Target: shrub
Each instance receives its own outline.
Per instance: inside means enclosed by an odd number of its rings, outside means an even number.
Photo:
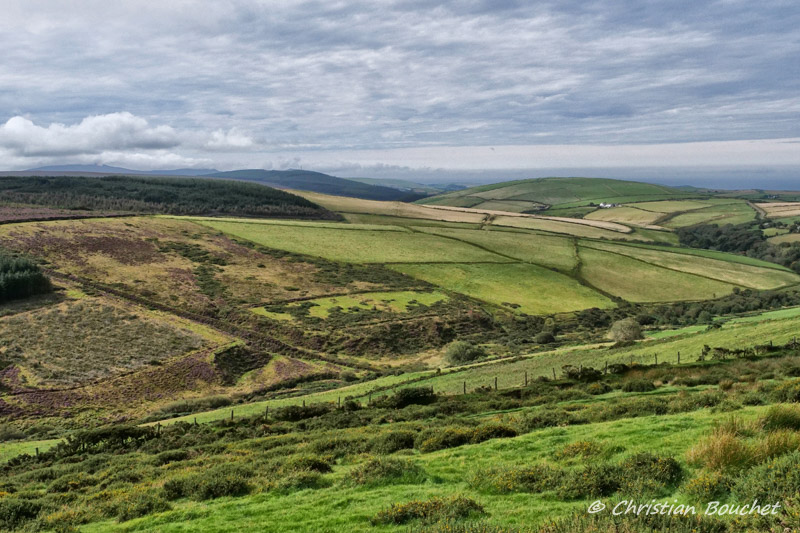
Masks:
[[[176,450],[171,450],[165,451],[156,455],[153,459],[153,463],[157,466],[162,466],[173,462],[177,462],[185,460],[189,457],[188,451],[183,449]]]
[[[599,463],[586,466],[580,470],[569,471],[562,479],[561,483],[556,490],[560,499],[579,499],[589,497],[597,497],[608,496],[619,490],[622,471],[619,466],[606,463]]]
[[[164,498],[154,494],[143,492],[132,491],[125,494],[125,498],[117,504],[117,521],[122,522],[155,513],[170,510],[171,506]]]
[[[484,509],[474,500],[461,496],[446,498],[432,498],[424,501],[416,500],[401,504],[393,504],[388,508],[381,511],[371,519],[374,525],[404,524],[417,519],[427,522],[435,522],[445,520],[457,520],[485,514]]]
[[[612,388],[607,384],[603,382],[596,382],[590,384],[586,386],[585,390],[588,394],[593,395],[598,395],[605,394],[612,391]]]
[[[701,471],[683,487],[683,492],[696,499],[703,502],[713,501],[721,498],[729,492],[732,483],[730,478],[718,472]]]
[[[546,464],[537,464],[535,465],[496,467],[474,471],[469,478],[469,483],[471,487],[489,492],[498,493],[520,492],[539,493],[551,489],[557,485],[563,475],[563,471]]]
[[[51,483],[47,490],[50,493],[63,493],[75,491],[98,484],[98,480],[95,477],[79,471],[77,474],[67,474],[60,477]]]
[[[783,501],[790,497],[800,493],[800,452],[796,452],[775,459],[752,469],[745,475],[738,479],[733,489],[733,494],[742,501],[750,501],[754,499],[765,502]]]
[[[509,426],[497,423],[486,423],[474,429],[470,441],[473,443],[478,443],[497,438],[509,438],[517,436],[517,431]]]
[[[596,455],[602,452],[603,448],[600,444],[593,441],[578,441],[567,444],[553,454],[555,459],[561,460],[574,458],[579,456],[582,457],[588,457]]]
[[[228,496],[241,496],[249,493],[251,489],[248,480],[252,475],[252,471],[242,467],[223,465],[218,465],[197,473],[181,478],[174,478],[164,483],[164,497],[168,500],[173,500],[183,497],[188,497],[199,501]]]
[[[281,472],[311,471],[321,473],[328,473],[332,471],[330,463],[316,456],[292,456],[281,468]]]
[[[486,357],[487,355],[486,351],[481,347],[466,341],[455,341],[448,346],[445,356],[448,362],[453,366],[466,364]]]
[[[4,497],[0,499],[0,525],[2,528],[10,531],[20,527],[29,521],[35,519],[38,515],[42,508],[42,504],[37,501],[12,497]]]
[[[616,342],[628,342],[638,340],[643,338],[641,326],[634,318],[628,318],[614,322],[608,334],[610,338]]]
[[[437,395],[428,387],[410,387],[397,390],[393,395],[384,397],[376,402],[377,406],[399,409],[412,405],[427,405],[436,401]]]
[[[425,477],[423,470],[410,460],[397,458],[377,457],[368,460],[350,471],[348,477],[351,482],[357,485],[369,485],[373,486],[381,484],[398,483],[420,483],[424,481]]]
[[[681,480],[683,473],[681,466],[674,458],[652,454],[647,452],[642,452],[626,458],[621,464],[622,469],[629,475],[639,476],[650,479],[667,486],[677,485]]]
[[[554,343],[556,339],[554,335],[551,331],[542,331],[534,337],[534,341],[538,344],[549,344]]]
[[[423,452],[429,452],[449,448],[460,446],[470,442],[472,438],[473,432],[469,429],[458,427],[446,426],[442,428],[434,431],[429,431],[420,436],[419,450]]]
[[[718,429],[691,448],[687,454],[687,458],[690,464],[703,467],[712,471],[725,472],[732,472],[746,468],[754,462],[754,452],[749,446],[733,433],[724,429]]]
[[[371,440],[370,448],[374,453],[385,454],[390,454],[405,449],[410,449],[414,447],[415,433],[411,431],[391,431],[380,435]]]
[[[324,404],[313,404],[315,405],[301,406],[294,405],[277,408],[272,416],[275,420],[288,421],[298,421],[321,416],[328,413],[331,409],[330,407]]]
[[[800,402],[800,379],[783,382],[772,391],[773,399],[778,402],[783,402],[787,403],[792,402]]]
[[[796,406],[788,406],[776,405],[769,408],[769,409],[761,421],[764,429],[769,430],[783,429],[800,430],[800,407]]]
[[[623,384],[622,391],[625,392],[648,392],[656,389],[656,388],[652,381],[644,379],[633,379],[627,381]]]

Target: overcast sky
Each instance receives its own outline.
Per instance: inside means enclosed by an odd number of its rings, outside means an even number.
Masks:
[[[729,169],[800,176],[800,6],[796,0],[646,1],[551,1],[480,0],[439,3],[420,1],[267,1],[3,0],[0,24],[0,166],[11,170],[56,163],[101,163],[143,169],[187,167],[246,168],[308,168],[342,175],[419,177],[507,175],[565,168],[608,173],[610,169],[656,168],[724,172]]]

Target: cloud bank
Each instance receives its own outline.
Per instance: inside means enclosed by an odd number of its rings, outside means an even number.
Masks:
[[[9,2],[0,21],[0,44],[5,52],[0,71],[0,156],[11,169],[63,160],[121,163],[121,159],[230,167],[325,163],[330,166],[453,167],[451,157],[479,168],[504,168],[511,163],[540,168],[551,162],[581,166],[607,167],[628,157],[659,165],[685,158],[688,164],[711,165],[724,158],[714,148],[705,159],[697,143],[770,141],[759,145],[725,145],[732,155],[762,151],[746,160],[769,164],[770,157],[786,158],[779,143],[800,137],[800,5],[788,0],[694,2],[682,0],[623,5],[610,0],[525,2],[464,0],[441,3],[418,0],[323,2],[232,0],[225,2],[86,1],[78,3],[30,0]],[[654,146],[649,152],[624,147],[636,145]]]

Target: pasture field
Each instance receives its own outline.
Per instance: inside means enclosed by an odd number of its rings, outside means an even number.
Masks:
[[[525,217],[498,215],[491,220],[492,225],[534,230],[571,236],[615,240],[636,240],[649,241],[650,239],[638,236],[632,232],[626,233],[592,226],[585,223],[591,221],[573,222],[543,218]]]
[[[697,195],[658,185],[627,181],[588,178],[541,178],[536,179],[505,182],[497,184],[474,187],[417,201],[421,204],[452,205],[463,204],[464,200],[488,202],[500,200],[529,202],[533,210],[539,203],[557,208],[574,207],[602,202],[619,203],[653,200],[661,200],[692,197]],[[478,203],[469,207],[483,208],[483,203]]]
[[[600,209],[586,215],[584,218],[590,220],[608,221],[643,226],[655,225],[657,220],[663,217],[663,213],[649,211],[633,207],[622,206],[608,209]]]
[[[769,238],[768,241],[775,244],[788,243],[793,243],[800,242],[800,233],[789,233],[791,234],[786,234],[774,236]]]
[[[740,224],[753,221],[756,217],[756,212],[749,206],[745,203],[716,205],[679,214],[661,224],[672,229],[700,224]]]
[[[671,270],[621,255],[579,246],[579,255],[581,259],[580,276],[593,286],[600,287],[607,292],[631,302],[664,302],[686,300],[698,300],[721,297],[731,292],[736,285],[691,274]]]
[[[502,262],[506,260],[500,256],[462,243],[425,234],[413,233],[399,227],[392,230],[383,227],[379,230],[354,227],[334,228],[309,228],[298,226],[284,226],[230,222],[215,222],[203,221],[202,224],[234,236],[249,240],[261,245],[297,253],[320,257],[331,260],[358,263],[442,262],[484,261],[489,262]]]
[[[639,202],[626,204],[627,207],[663,214],[673,213],[689,211],[710,207],[715,203],[709,199],[704,200],[688,200],[666,201]],[[725,200],[725,203],[735,203],[735,200]]]
[[[644,261],[665,268],[698,275],[741,286],[760,290],[775,289],[800,283],[800,276],[793,273],[770,268],[763,268],[742,264],[679,253],[674,253],[668,250],[659,250],[597,242],[583,242],[583,246],[609,251]]]
[[[570,312],[591,307],[608,308],[614,305],[609,299],[590,288],[581,285],[575,280],[565,275],[531,264],[515,263],[513,264],[403,264],[391,265],[392,269],[450,290],[496,305],[534,315]]]
[[[574,239],[566,237],[543,234],[514,232],[508,231],[448,229],[442,228],[417,228],[418,230],[474,244],[496,253],[522,261],[556,269],[565,272],[570,272],[577,266],[577,260]]]
[[[758,203],[756,205],[765,211],[768,218],[782,218],[800,216],[800,202],[772,202],[768,203]]]

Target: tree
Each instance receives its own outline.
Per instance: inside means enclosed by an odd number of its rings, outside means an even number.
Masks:
[[[627,342],[637,340],[643,338],[641,327],[637,320],[633,318],[627,318],[625,319],[614,322],[609,332],[609,337],[616,342]]]

